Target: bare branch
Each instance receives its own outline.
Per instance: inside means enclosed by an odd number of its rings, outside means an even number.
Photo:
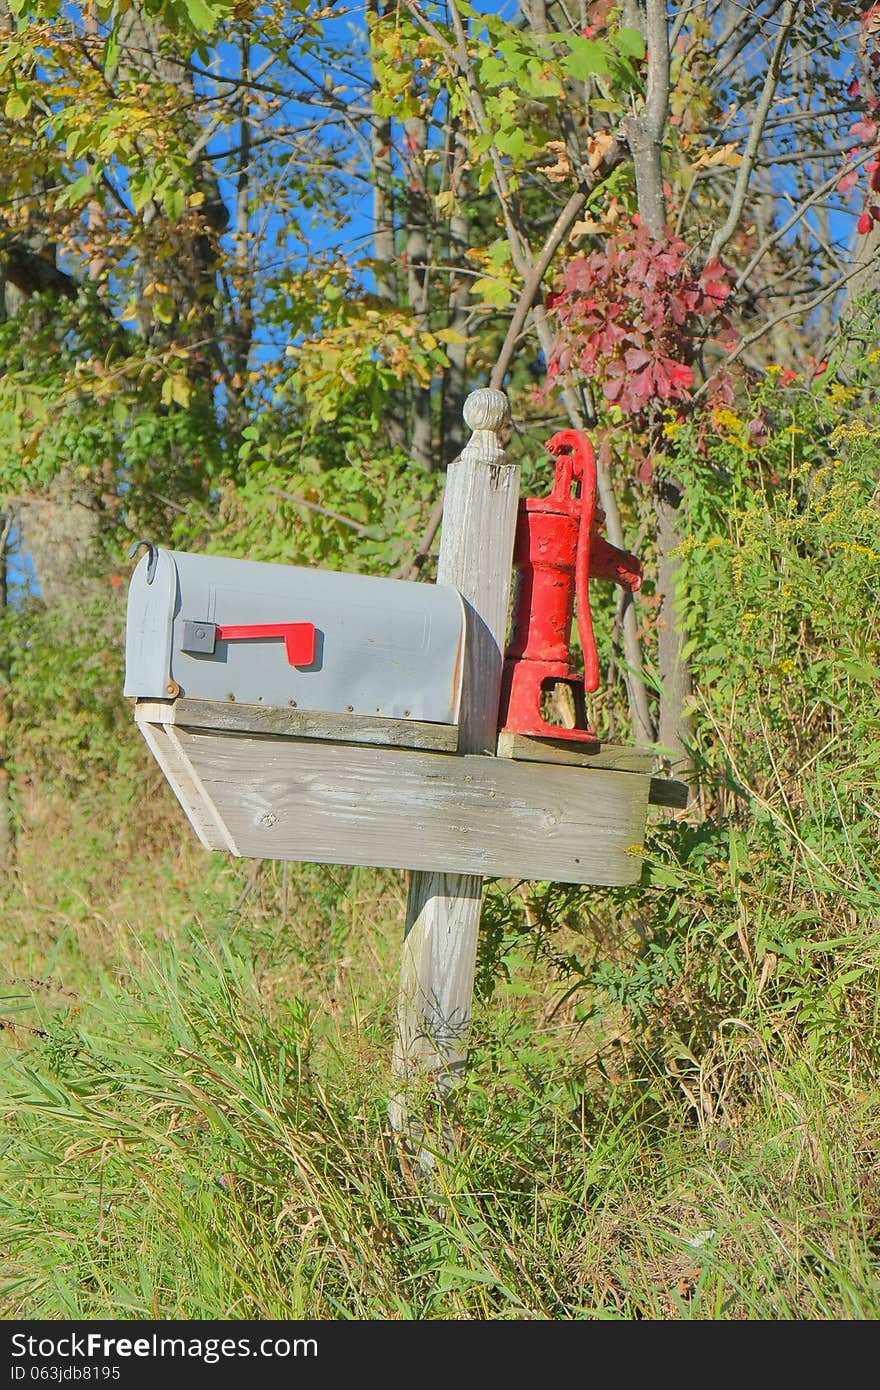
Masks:
[[[716,231],[709,250],[708,260],[719,255],[735,233],[744,207],[754,166],[763,135],[764,125],[778,85],[785,50],[800,6],[797,0],[787,0],[783,13],[773,55],[766,74],[754,120],[751,127],[727,217],[723,226]]]
[[[724,365],[730,364],[738,358],[752,345],[774,329],[779,324],[793,317],[805,317],[831,297],[839,292],[846,283],[865,269],[865,263],[861,263],[840,276],[805,304],[800,304],[789,308],[767,321],[740,341],[724,360]],[[708,390],[711,378],[707,378],[693,394],[693,401],[699,400]],[[874,258],[880,261],[880,248]]]
[[[367,525],[353,521],[352,519],[316,503],[298,494],[271,486],[266,486],[265,491],[336,521],[360,534],[364,534],[370,529]]]
[[[509,325],[505,339],[493,369],[489,384],[491,389],[500,389],[511,362],[516,345],[536,298],[539,294],[544,276],[556,251],[582,208],[588,196],[586,190],[579,190],[571,195],[558,217],[530,271]]]
[[[799,205],[788,219],[759,245],[749,262],[739,276],[734,286],[734,291],[738,290],[745,284],[760,261],[805,214],[811,206],[821,201],[837,184],[842,173],[838,170],[815,190],[813,194]],[[862,152],[858,158],[850,163],[848,169],[856,169],[880,152],[880,142]]]

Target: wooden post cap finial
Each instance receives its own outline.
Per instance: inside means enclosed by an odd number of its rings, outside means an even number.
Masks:
[[[463,409],[464,420],[473,432],[460,457],[460,463],[494,465],[505,463],[505,450],[499,433],[510,417],[510,408],[506,395],[500,391],[486,388],[474,391],[466,399]]]
[[[503,392],[489,388],[477,390],[469,394],[464,404],[463,411],[464,420],[473,432],[488,431],[496,434],[510,418],[510,409],[508,399]]]

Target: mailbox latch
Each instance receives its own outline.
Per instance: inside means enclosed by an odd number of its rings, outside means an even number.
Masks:
[[[217,641],[255,640],[281,637],[284,641],[288,664],[292,666],[309,666],[314,662],[316,629],[313,623],[272,623],[268,624],[220,625],[205,621],[184,620],[181,650],[188,654],[213,654]]]

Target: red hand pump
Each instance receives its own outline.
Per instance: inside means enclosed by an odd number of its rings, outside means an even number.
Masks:
[[[607,578],[634,592],[642,583],[642,566],[637,557],[612,545],[598,534],[597,525],[605,518],[596,506],[597,478],[595,455],[591,441],[575,430],[558,432],[545,446],[556,459],[555,485],[548,497],[523,499],[519,506],[514,547],[515,582],[512,627],[502,678],[500,726],[503,731],[592,742],[599,741],[587,722],[585,692],[597,689],[599,682],[598,658],[593,631],[588,589],[589,578]],[[541,694],[557,683],[568,684],[574,694],[576,728],[568,729],[549,724],[541,714]],[[571,669],[569,644],[576,597],[578,631],[584,659],[584,677]]]

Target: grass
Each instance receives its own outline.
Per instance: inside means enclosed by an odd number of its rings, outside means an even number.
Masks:
[[[37,823],[22,847],[19,881],[7,895],[3,967],[0,1184],[2,1315],[8,1318],[634,1319],[874,1318],[879,1312],[880,1161],[876,1097],[735,1026],[719,1029],[701,1081],[678,1060],[671,1070],[625,1035],[613,1007],[599,1023],[562,969],[564,940],[536,953],[514,928],[515,893],[496,886],[492,911],[508,925],[493,996],[477,1006],[472,1066],[457,1108],[458,1151],[439,1154],[433,1182],[426,1188],[388,1133],[389,1060],[403,888],[400,876],[315,868],[282,881],[280,866],[251,867],[203,855],[182,836],[163,856],[122,845],[108,858],[80,856],[77,871],[38,873],[30,852],[47,831]],[[82,835],[77,815],[44,806],[56,846]]]

